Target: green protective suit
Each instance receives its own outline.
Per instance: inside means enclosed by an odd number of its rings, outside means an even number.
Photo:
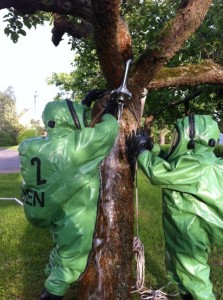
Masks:
[[[216,122],[209,116],[203,116],[195,115],[195,134],[193,141],[195,148],[191,150],[187,148],[190,141],[189,132],[189,118],[186,117],[177,121],[176,126],[177,137],[174,147],[165,160],[147,151],[142,152],[138,157],[139,165],[150,180],[152,184],[163,187],[163,223],[166,245],[166,257],[167,269],[170,280],[177,283],[181,294],[191,294],[194,300],[211,300],[215,299],[209,277],[210,268],[207,262],[211,245],[223,246],[223,159],[217,158],[213,152],[214,148],[209,146],[213,140],[217,141],[219,134],[219,130]]]
[[[62,101],[57,102],[53,101],[47,104],[43,113],[43,119],[48,135],[47,137],[40,137],[24,140],[19,147],[21,170],[24,181],[23,190],[25,194],[24,201],[24,210],[27,218],[34,226],[51,229],[55,246],[50,255],[50,261],[46,270],[48,277],[45,282],[45,289],[54,295],[63,296],[71,283],[77,280],[85,270],[92,245],[95,227],[100,186],[99,167],[101,162],[110,152],[118,133],[118,122],[111,114],[104,114],[101,122],[93,128],[85,127],[84,117],[85,109],[83,105],[72,102]],[[71,102],[74,109],[68,107]]]

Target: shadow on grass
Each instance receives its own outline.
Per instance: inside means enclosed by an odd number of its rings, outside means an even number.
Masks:
[[[27,222],[27,223],[23,231],[23,236],[21,236],[19,247],[20,255],[22,262],[23,269],[21,271],[21,278],[23,285],[23,296],[22,300],[38,300],[43,288],[43,285],[46,277],[44,271],[46,265],[48,261],[50,250],[52,249],[52,245],[50,233],[46,230],[36,228],[31,225]]]
[[[23,270],[21,270],[23,286],[23,298],[20,300],[36,300],[40,298],[41,292],[43,288],[45,279],[47,278],[45,274],[45,267],[49,260],[49,256],[51,251],[53,247],[52,237],[49,231],[44,229],[37,228],[33,226],[27,222],[27,224],[23,232],[23,235],[20,240],[19,250],[20,250],[21,259],[23,263]],[[72,285],[70,289],[64,298],[64,300],[75,300],[75,285]]]
[[[13,201],[1,201],[0,204],[1,215],[0,226],[0,270],[1,275],[0,288],[0,300],[38,300],[41,291],[44,279],[44,271],[45,265],[48,259],[49,252],[51,248],[51,238],[48,232],[34,228],[26,220],[23,212],[23,208]]]

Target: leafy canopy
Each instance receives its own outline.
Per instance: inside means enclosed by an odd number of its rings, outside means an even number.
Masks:
[[[157,39],[161,30],[165,26],[171,26],[171,18],[174,16],[179,4],[178,1],[168,0],[132,0],[121,2],[121,12],[123,19],[127,22],[132,39],[135,59],[147,48],[152,49],[156,48]],[[48,83],[56,85],[60,88],[60,92],[56,98],[71,96],[80,101],[90,89],[97,88],[104,88],[105,82],[99,64],[95,49],[94,40],[90,37],[84,40],[74,39],[70,36],[70,41],[71,49],[75,51],[73,66],[73,71],[69,74],[62,73],[58,74],[54,73],[48,79]],[[212,5],[203,23],[195,33],[184,45],[168,64],[168,67],[174,67],[190,63],[199,63],[206,59],[211,59],[218,63],[223,65],[223,1],[219,0],[213,0]],[[205,113],[214,115],[218,119],[222,119],[222,102],[223,94],[221,86],[196,86],[198,87],[171,88],[149,91],[144,113],[146,115],[153,113],[157,111],[157,97],[159,100],[159,109],[167,107],[171,102],[182,99],[193,92],[198,89],[202,89],[202,94],[190,102],[190,109],[196,113]],[[15,9],[10,9],[5,18],[7,25],[5,32],[14,42],[18,41],[19,35],[26,35],[25,28],[29,29],[33,26],[41,25],[46,21],[52,21],[52,16],[48,13],[39,12],[34,14],[19,14]],[[177,117],[181,117],[184,113],[184,105],[172,108],[155,117],[158,123],[162,126],[172,123]],[[79,20],[71,16],[70,18],[75,22]]]

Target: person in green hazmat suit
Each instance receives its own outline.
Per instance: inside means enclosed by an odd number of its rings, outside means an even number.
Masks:
[[[101,162],[109,153],[118,134],[118,121],[113,115],[115,103],[108,105],[100,123],[96,124],[93,128],[88,127],[86,118],[92,99],[99,96],[100,91],[86,96],[82,104],[80,104],[67,100],[49,102],[44,109],[42,117],[48,134],[44,137],[37,137],[24,140],[19,147],[19,153],[23,180],[24,204],[24,210],[27,218],[34,226],[50,229],[53,235],[54,247],[50,255],[50,260],[46,270],[47,278],[44,284],[44,289],[40,298],[45,300],[62,299],[72,282],[77,281],[86,268],[93,241],[93,236],[95,228],[100,187],[100,180],[99,167]]]
[[[137,131],[127,140],[127,144],[136,155],[139,166],[150,180],[153,185],[161,186],[163,193],[163,226],[165,238],[166,250],[166,263],[168,275],[171,281],[177,283],[182,299],[207,300],[214,300],[215,298],[212,289],[212,285],[209,278],[210,268],[208,264],[208,257],[211,245],[223,246],[223,159],[215,157],[213,150],[220,133],[217,123],[209,116],[205,115],[194,115],[192,114],[181,119],[177,120],[172,144],[168,154],[165,159],[153,154],[151,150],[153,145],[150,137],[148,137],[144,131]]]

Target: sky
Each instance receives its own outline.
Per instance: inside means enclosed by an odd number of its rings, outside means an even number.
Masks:
[[[56,48],[51,41],[51,27],[47,24],[44,26],[38,26],[36,30],[34,28],[30,30],[27,28],[25,37],[21,36],[16,44],[13,43],[10,38],[4,34],[5,23],[3,21],[3,17],[7,12],[7,10],[0,10],[0,91],[3,92],[10,86],[13,88],[16,100],[17,114],[24,108],[30,109],[28,114],[30,118],[41,119],[42,112],[47,102],[52,101],[58,90],[56,87],[47,85],[46,78],[54,72],[67,72],[71,71],[70,63],[72,62],[74,55],[67,42],[69,37],[66,37]],[[35,95],[37,95],[36,100],[36,107],[34,101]]]

